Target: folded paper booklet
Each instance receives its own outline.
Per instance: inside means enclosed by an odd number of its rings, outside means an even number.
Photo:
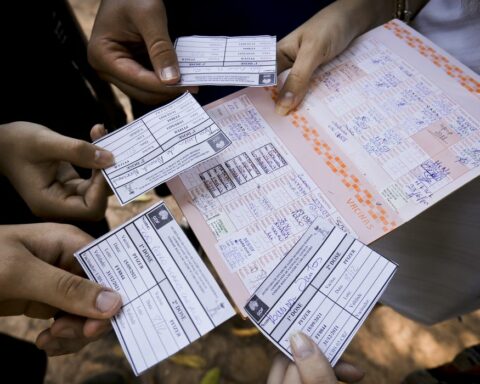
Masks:
[[[245,314],[244,307],[248,299],[316,218],[320,217],[368,244],[405,223],[480,174],[480,77],[400,21],[394,20],[361,36],[342,54],[316,71],[308,94],[298,110],[285,117],[274,113],[275,88],[247,88],[206,106],[207,112],[233,143],[230,147],[217,156],[171,180],[168,185],[238,308]],[[410,282],[423,281],[426,271],[412,267],[408,270]],[[422,311],[456,305],[437,299],[424,305]],[[402,259],[395,259],[403,275]]]

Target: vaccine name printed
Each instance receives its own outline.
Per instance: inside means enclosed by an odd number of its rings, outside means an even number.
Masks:
[[[277,84],[276,61],[276,36],[241,36],[237,37],[215,36],[189,36],[177,38],[175,45],[181,76],[180,85],[208,85],[259,86],[273,86]]]
[[[127,125],[96,141],[95,144],[112,152],[115,158],[115,165],[102,170],[103,174],[122,205],[126,204],[133,199],[186,170],[214,156],[228,147],[232,143],[217,126],[190,93],[186,93],[170,103],[160,107]]]
[[[184,233],[174,219],[164,203],[159,203],[75,253],[77,258],[90,279],[117,292],[122,296],[123,304],[121,310],[112,320],[113,327],[125,353],[134,371],[137,375],[188,345],[234,315],[234,311],[227,299]]]
[[[306,232],[257,289],[246,304],[245,309],[254,323],[279,349],[292,359],[289,337],[294,332],[301,331],[310,336],[320,348],[332,364],[335,364],[383,292],[396,271],[397,266],[338,228],[319,218],[314,221]]]

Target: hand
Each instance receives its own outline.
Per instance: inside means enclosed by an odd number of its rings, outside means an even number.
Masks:
[[[312,75],[319,66],[331,60],[343,51],[350,43],[356,37],[372,28],[389,20],[393,14],[393,1],[377,0],[337,0],[319,12],[302,25],[278,42],[277,49],[277,65],[279,73],[291,67],[291,70],[279,94],[276,104],[276,112],[281,115],[286,115],[300,104],[308,89]]]
[[[109,319],[118,312],[121,306],[121,295],[77,275],[83,272],[73,256],[74,252],[93,240],[90,236],[73,226],[60,224],[44,223],[42,224],[14,225],[0,225],[0,241],[2,252],[0,258],[0,316],[19,315],[23,314],[30,317],[46,319],[61,314],[53,323],[51,327],[40,334],[37,339],[37,347],[46,350],[49,355],[54,355],[73,352],[80,349],[89,342],[98,338],[110,329]]]
[[[193,93],[198,92],[198,87],[167,87],[166,85],[176,84],[180,79],[177,57],[168,33],[166,10],[162,0],[102,0],[101,4],[96,17],[91,37],[88,46],[88,57],[91,64],[104,79],[112,83],[128,95],[142,102],[149,104],[155,104],[172,99],[188,90]]]
[[[108,151],[87,142],[63,136],[40,125],[27,122],[16,122],[0,125],[0,149],[2,156],[0,163],[0,170],[10,181],[14,187],[35,215],[46,218],[60,219],[98,220],[104,217],[107,204],[107,197],[108,187],[103,177],[99,171],[93,171],[90,179],[86,180],[80,177],[72,165],[95,169],[107,167],[113,164],[113,155]],[[91,130],[100,130],[102,126],[96,126]]]
[[[295,360],[295,364],[283,355],[278,355],[273,364],[266,384],[337,384],[337,379],[348,383],[353,383],[362,379],[364,375],[359,369],[352,365],[341,361],[333,369],[316,344],[303,333],[296,333],[291,338],[292,352]]]

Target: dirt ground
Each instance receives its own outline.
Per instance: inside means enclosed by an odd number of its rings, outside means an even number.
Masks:
[[[77,384],[96,374],[113,371],[122,374],[128,383],[157,384],[200,383],[206,374],[212,376],[219,372],[220,380],[201,382],[230,384],[237,383],[265,383],[272,358],[276,352],[274,347],[247,322],[237,316],[183,350],[174,357],[163,362],[141,377],[135,378],[113,333],[85,348],[77,354],[50,359],[46,384]],[[463,348],[480,343],[480,311],[430,327],[425,326],[406,319],[386,306],[380,306],[375,309],[349,346],[344,357],[365,369],[366,377],[362,382],[366,384],[387,384],[400,383],[406,374],[421,368],[436,366],[450,360]],[[0,318],[0,332],[6,332],[25,339],[33,341],[38,333],[48,325],[47,321],[29,319],[21,317]],[[160,198],[151,193],[125,207],[121,207],[112,198],[106,215],[111,226],[115,227],[149,206]],[[91,29],[99,0],[70,0],[87,35]],[[182,220],[181,213],[171,197],[166,197],[166,202],[176,214],[178,220]],[[122,96],[123,104],[128,108],[128,101]]]

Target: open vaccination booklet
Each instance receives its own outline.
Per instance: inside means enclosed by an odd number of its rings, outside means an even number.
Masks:
[[[206,106],[207,116],[184,99],[204,129],[197,141],[174,135],[175,129],[167,129],[169,141],[179,149],[165,150],[167,158],[179,164],[177,172],[169,165],[157,175],[159,181],[180,174],[168,182],[169,187],[239,311],[250,318],[282,351],[289,355],[288,334],[300,328],[313,338],[334,364],[394,274],[396,265],[364,246],[408,221],[480,174],[480,77],[400,21],[394,20],[361,36],[346,51],[316,72],[309,92],[299,109],[285,118],[274,113],[275,88],[247,88]],[[90,277],[123,293],[125,305],[114,321],[114,327],[136,373],[141,372],[210,330],[233,314],[231,306],[164,206],[159,204],[76,253]],[[134,196],[154,187],[150,168],[138,171],[146,178],[133,189],[131,182],[124,191],[124,203]],[[163,141],[156,136],[151,145],[164,151]],[[174,109],[164,122],[169,124],[179,118]],[[123,160],[129,162],[128,156],[146,156],[133,149]],[[127,140],[134,142],[136,135],[133,130]],[[142,160],[137,160],[131,166],[141,168]],[[140,134],[150,134],[143,127]],[[192,151],[190,158],[184,148]]]
[[[220,154],[173,179],[168,185],[238,308],[242,310],[248,299],[305,231],[314,218],[321,217],[368,244],[405,223],[480,174],[480,77],[402,22],[394,20],[361,36],[343,53],[315,72],[310,90],[298,111],[284,118],[274,113],[275,88],[247,88],[206,106],[207,112],[233,143]]]

